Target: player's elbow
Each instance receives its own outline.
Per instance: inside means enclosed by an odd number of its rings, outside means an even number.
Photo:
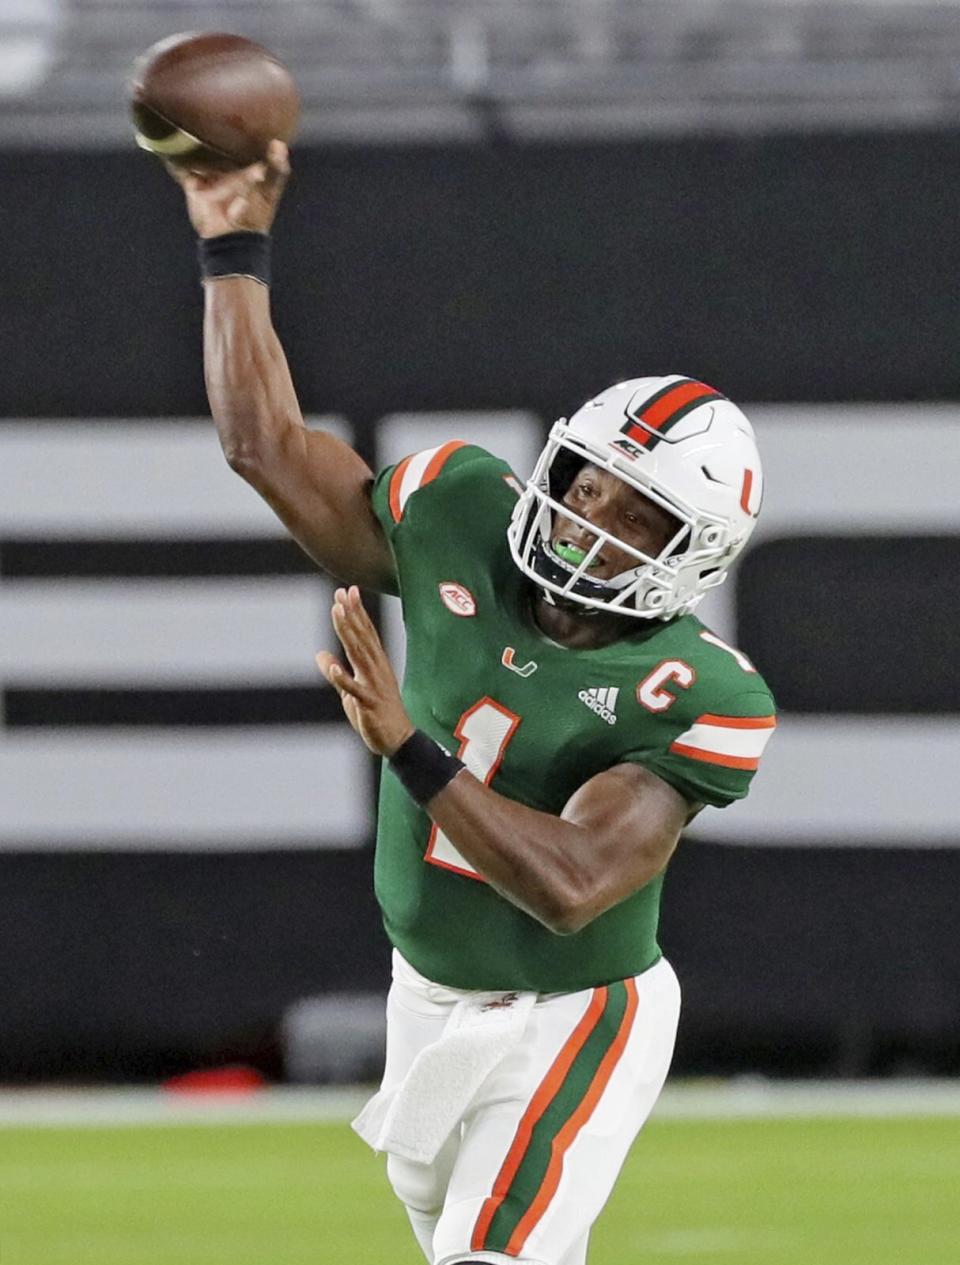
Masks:
[[[224,407],[214,410],[215,421],[223,455],[229,468],[249,482],[253,482],[255,478],[272,459],[271,452],[277,445],[277,437],[273,426],[267,424],[261,410],[255,402],[243,407]]]
[[[538,912],[539,919],[554,935],[565,936],[576,934],[589,924],[598,915],[587,894],[577,882],[570,881],[562,884],[554,884]]]
[[[291,471],[303,466],[303,428],[275,419],[271,427],[252,427],[246,424],[220,425],[220,440],[224,457],[229,467],[262,495],[267,496],[281,488],[288,480]]]
[[[641,867],[634,864],[629,875],[616,880],[606,873],[567,875],[562,885],[554,885],[548,916],[540,919],[554,934],[567,936],[580,932],[596,919],[653,879],[664,870],[672,846],[665,856],[659,849],[652,852]]]
[[[269,500],[272,492],[277,489],[280,464],[277,453],[272,445],[259,442],[244,441],[233,445],[224,444],[223,449],[226,461],[230,469],[241,478],[255,491]]]
[[[549,920],[541,919],[549,931],[558,936],[568,936],[573,935],[582,930],[591,920],[590,916],[584,917],[575,912],[564,913],[564,914],[551,916]]]
[[[593,902],[582,896],[571,899],[561,908],[555,912],[551,920],[550,930],[556,935],[565,936],[573,935],[583,930],[603,911]]]
[[[230,437],[222,439],[222,451],[228,467],[247,482],[255,486],[261,479],[265,463],[261,445],[250,440]]]

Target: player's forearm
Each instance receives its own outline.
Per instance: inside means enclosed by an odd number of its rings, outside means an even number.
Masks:
[[[428,813],[457,849],[499,893],[559,935],[575,932],[606,908],[596,876],[591,873],[590,854],[591,841],[585,828],[504,797],[463,772],[430,801]]]
[[[302,426],[302,417],[284,352],[272,325],[268,288],[246,277],[227,277],[205,282],[204,365],[208,399],[223,450],[231,467],[256,484],[256,471],[289,434],[291,427]]]

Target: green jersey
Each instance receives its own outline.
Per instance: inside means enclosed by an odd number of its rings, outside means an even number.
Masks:
[[[569,649],[550,641],[532,621],[534,587],[512,561],[505,533],[520,487],[507,465],[479,448],[454,442],[414,456],[382,472],[374,485],[373,506],[393,548],[408,642],[403,697],[413,723],[462,759],[472,774],[512,800],[558,816],[571,795],[592,776],[626,761],[637,762],[667,781],[691,802],[722,806],[744,796],[774,722],[771,693],[749,661],[689,614],[669,621],[637,621],[637,631],[600,649]],[[438,983],[464,989],[574,991],[639,974],[660,957],[657,934],[662,874],[574,935],[558,936],[492,889],[408,795],[385,763],[381,776],[375,886],[389,939],[418,971]]]

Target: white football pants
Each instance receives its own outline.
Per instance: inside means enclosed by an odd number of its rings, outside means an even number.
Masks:
[[[537,999],[520,1042],[488,1076],[454,1131],[430,1165],[388,1155],[387,1174],[397,1196],[406,1205],[419,1242],[431,1265],[448,1265],[463,1260],[511,1265],[584,1265],[590,1228],[606,1203],[630,1147],[659,1095],[672,1057],[680,1005],[680,988],[670,964],[664,958],[639,977],[575,993],[544,995]],[[393,980],[388,1000],[387,1056],[382,1089],[391,1089],[402,1083],[417,1053],[440,1038],[453,1007],[469,994],[429,982],[395,952]]]

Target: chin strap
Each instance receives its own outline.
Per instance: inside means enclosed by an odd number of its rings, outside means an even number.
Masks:
[[[594,616],[601,613],[600,608],[588,606],[559,597],[546,588],[538,588],[539,593],[547,603],[559,610],[567,611],[582,616]]]
[[[556,584],[563,585],[569,578],[568,562],[565,566],[559,555],[554,556],[541,537],[535,546],[532,567],[534,572]],[[574,591],[578,596],[600,600],[611,600],[617,591],[617,586],[590,579],[585,576],[578,580]],[[597,608],[585,607],[575,601],[568,600],[561,596],[544,590],[552,604],[562,609],[573,609],[583,612],[598,613]]]

